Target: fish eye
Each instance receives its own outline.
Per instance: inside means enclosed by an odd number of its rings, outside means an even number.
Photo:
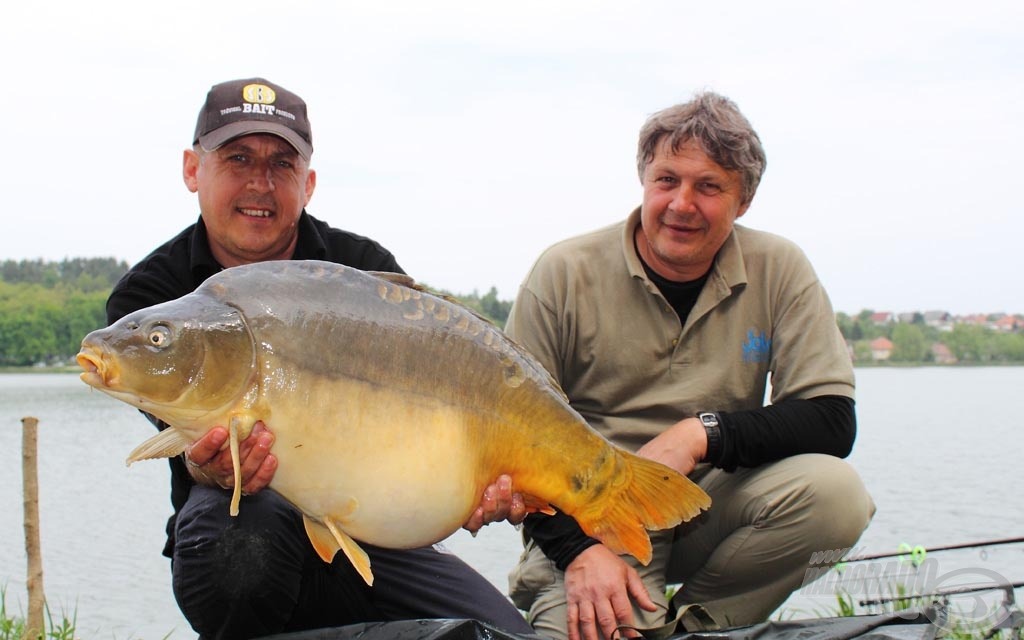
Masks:
[[[149,344],[155,347],[164,347],[170,342],[171,334],[169,327],[158,325],[151,329],[148,336],[148,340]]]

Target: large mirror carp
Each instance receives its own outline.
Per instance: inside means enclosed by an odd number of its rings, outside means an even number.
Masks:
[[[276,436],[273,452],[280,463],[270,486],[302,511],[312,544],[327,563],[341,548],[369,584],[373,581],[368,558],[355,540],[389,548],[414,548],[440,541],[461,527],[478,504],[486,486],[505,473],[533,509],[551,512],[552,505],[574,517],[585,532],[618,553],[629,553],[646,564],[652,555],[648,531],[672,527],[711,506],[709,497],[682,474],[615,446],[586,424],[541,365],[494,326],[457,303],[417,288],[406,275],[372,273],[321,261],[274,261],[229,268],[213,276],[189,295],[133,313],[85,338],[78,359],[83,381],[172,425],[133,450],[127,461],[176,456],[215,426],[227,426],[236,465],[232,511],[237,514],[240,492],[237,445],[261,419]]]

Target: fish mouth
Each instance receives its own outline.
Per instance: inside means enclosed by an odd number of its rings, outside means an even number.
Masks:
[[[103,351],[94,347],[84,346],[76,358],[76,362],[84,370],[80,375],[81,380],[92,387],[101,388],[109,388],[114,378],[113,369]]]

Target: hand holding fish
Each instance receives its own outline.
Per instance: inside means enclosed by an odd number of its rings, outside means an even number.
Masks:
[[[494,522],[505,520],[514,525],[520,524],[528,513],[525,503],[521,494],[512,492],[512,481],[510,476],[502,475],[484,490],[480,504],[463,527],[475,536],[482,527]]]
[[[226,427],[215,427],[189,447],[184,454],[190,474],[200,484],[230,489],[234,487],[234,479],[230,448],[225,446],[229,436]],[[239,443],[239,455],[241,467],[242,489],[244,494],[254,494],[267,486],[272,479],[277,467],[277,458],[269,451],[274,441],[274,434],[260,421],[255,424],[252,433]]]

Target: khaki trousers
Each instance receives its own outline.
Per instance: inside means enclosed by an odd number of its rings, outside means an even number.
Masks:
[[[683,583],[673,600],[674,605],[701,604],[722,628],[762,622],[803,583],[812,553],[853,547],[868,524],[876,509],[858,474],[843,459],[821,454],[803,454],[753,468],[741,468],[731,473],[701,465],[690,476],[713,498],[710,510],[672,530],[652,533],[653,560],[646,568],[629,556],[622,556],[639,572],[654,602],[663,608],[653,613],[634,607],[636,626],[647,629],[665,624],[668,605],[665,594],[666,584]],[[566,638],[567,609],[563,574],[531,540],[509,577],[511,598],[518,607],[528,612],[528,618],[536,633],[553,638]]]

